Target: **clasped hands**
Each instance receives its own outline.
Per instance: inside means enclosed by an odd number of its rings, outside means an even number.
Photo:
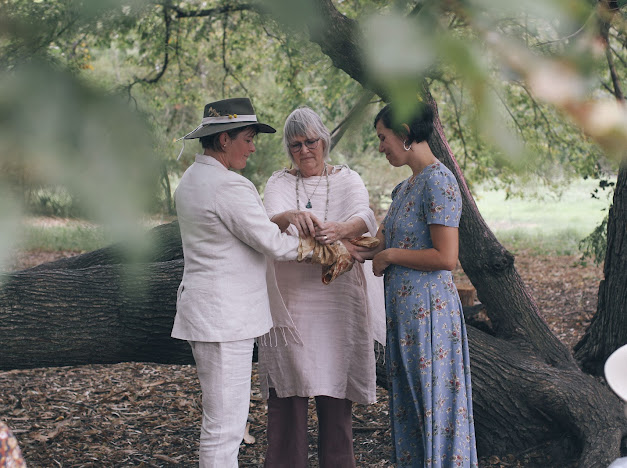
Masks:
[[[379,238],[362,236],[352,239],[345,243],[345,240],[337,241],[328,245],[322,244],[313,237],[309,237],[300,237],[297,260],[300,262],[307,259],[312,263],[320,264],[322,267],[322,283],[328,284],[340,275],[352,269],[355,259],[345,245],[375,248],[379,243]]]
[[[287,218],[290,224],[294,225],[297,229],[301,237],[312,237],[322,244],[330,244],[343,238],[342,227],[341,223],[332,221],[328,222],[323,222],[310,212],[296,210],[288,211]]]
[[[299,230],[300,238],[298,261],[308,260],[312,263],[318,263],[322,265],[322,280],[324,284],[328,284],[341,274],[351,270],[355,261],[363,263],[366,258],[359,253],[357,246],[371,250],[379,244],[379,239],[372,237],[362,236],[349,239],[344,239],[343,224],[336,222],[320,222],[312,213],[295,211],[289,213],[288,220]]]
[[[292,210],[287,213],[287,219],[289,223],[295,226],[298,231],[301,238],[311,238],[322,245],[330,246],[339,240],[349,252],[353,259],[363,264],[364,259],[352,246],[345,237],[344,229],[344,223],[336,222],[335,221],[323,222],[310,212],[296,210]]]

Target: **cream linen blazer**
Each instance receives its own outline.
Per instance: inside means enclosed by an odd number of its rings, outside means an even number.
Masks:
[[[299,238],[281,233],[277,225],[269,220],[260,197],[254,185],[244,177],[227,169],[213,157],[197,154],[195,161],[185,172],[175,192],[176,207],[181,234],[184,257],[184,272],[177,296],[177,309],[171,337],[192,341],[219,342],[241,340],[260,336],[268,332],[272,325],[266,274],[270,260],[296,260]]]

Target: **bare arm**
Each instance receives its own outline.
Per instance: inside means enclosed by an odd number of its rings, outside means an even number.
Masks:
[[[320,220],[312,214],[308,212],[296,210],[288,210],[274,215],[271,219],[280,229],[284,233],[291,223],[297,228],[301,237],[306,237],[315,235],[315,225],[320,224]]]
[[[457,264],[458,252],[458,228],[435,224],[431,224],[429,227],[433,245],[433,248],[421,250],[413,250],[394,248],[385,249],[376,254],[373,260],[373,270],[376,276],[382,276],[385,270],[389,265],[394,264],[422,271],[453,270]]]
[[[359,254],[359,258],[351,252],[351,253],[355,259],[363,263],[364,260],[372,260],[377,254],[385,249],[385,237],[383,231],[383,225],[380,225],[376,237],[380,241],[378,246],[370,249],[366,247],[354,246],[355,252]]]
[[[337,222],[333,221],[319,224],[317,224],[316,235],[317,240],[322,243],[329,244],[337,240],[346,239],[350,239],[361,235],[368,231],[368,227],[362,218],[358,217],[355,217],[345,222]]]
[[[373,234],[376,227],[376,219],[370,207],[369,194],[360,176],[355,172],[347,168],[342,168],[345,177],[341,178],[342,183],[334,193],[332,200],[335,208],[341,208],[342,217],[335,221],[330,221],[317,225],[316,238],[321,243],[330,244],[338,240],[355,238],[372,230]],[[341,207],[334,204],[339,203]]]

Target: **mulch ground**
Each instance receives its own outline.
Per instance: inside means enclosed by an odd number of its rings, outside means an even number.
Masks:
[[[167,365],[148,363],[122,363],[113,365],[95,365],[0,372],[0,420],[6,421],[18,439],[29,467],[196,467],[201,410],[200,389],[193,366]],[[553,257],[537,257],[518,252],[516,266],[539,306],[541,313],[555,334],[571,348],[581,337],[595,312],[597,291],[602,272],[598,266],[579,264],[575,256]],[[378,388],[378,403],[371,405],[355,405],[353,419],[357,464],[361,467],[391,467],[387,461],[391,450],[387,406],[387,391]],[[250,415],[250,441],[241,445],[240,466],[262,467],[266,444],[265,433],[266,407],[260,396],[255,363]],[[546,458],[546,453],[510,454],[506,457],[486,456],[481,459],[479,467],[540,467],[565,468],[569,464]],[[74,253],[21,252],[14,257],[12,269],[21,269]],[[316,417],[314,407],[310,405],[310,468],[318,467],[316,451]],[[457,271],[457,276],[463,283],[463,273]]]

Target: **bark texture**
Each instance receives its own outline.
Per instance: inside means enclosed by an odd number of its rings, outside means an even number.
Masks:
[[[479,300],[483,303],[494,326],[493,337],[474,330],[469,331],[478,451],[510,453],[521,451],[537,445],[548,437],[573,438],[575,447],[581,449],[579,464],[582,468],[605,467],[620,455],[621,439],[627,435],[627,428],[618,399],[608,388],[581,371],[571,353],[550,330],[538,313],[538,307],[515,268],[514,257],[497,241],[480,214],[449,146],[436,112],[435,131],[429,143],[434,154],[455,174],[462,192],[464,206],[460,226],[460,262],[477,291]],[[365,78],[363,62],[341,59],[347,50],[359,50],[360,34],[350,34],[354,26],[343,18],[330,0],[317,0],[324,19],[324,31],[318,26],[311,38],[336,65],[364,86],[385,98],[384,87]],[[422,89],[433,107],[437,108],[427,89]],[[416,85],[418,91],[425,85]]]
[[[604,363],[611,353],[623,345],[627,343],[627,162],[624,162],[620,169],[615,190],[612,207],[609,212],[607,231],[607,247],[604,266],[604,278],[600,283],[598,296],[597,311],[586,333],[582,339],[575,347],[575,357],[580,361],[583,368],[593,374],[602,375]]]
[[[538,313],[538,307],[516,270],[514,256],[499,244],[479,213],[436,116],[436,130],[429,143],[435,155],[454,172],[462,191],[464,208],[460,226],[460,260],[494,326],[488,333],[469,327],[475,417],[479,453],[498,454],[518,453],[541,444],[547,438],[566,438],[572,441],[567,450],[579,450],[581,468],[603,468],[620,455],[620,442],[627,433],[627,425],[618,399],[600,382],[581,371],[571,353],[551,332]],[[146,360],[157,362],[192,362],[187,343],[169,338],[174,312],[176,290],[183,272],[177,225],[169,225],[154,231],[159,247],[141,263],[125,264],[125,249],[117,246],[5,276],[0,291],[0,341],[3,345],[0,363],[2,369],[38,366]],[[312,24],[311,37],[337,66],[368,88],[382,95],[381,86],[367,81],[359,51],[360,37],[356,23],[339,14],[330,0],[318,0],[316,4],[324,21]],[[612,242],[610,258],[625,258],[625,202],[619,200],[609,222],[619,234]],[[621,283],[602,286],[603,296],[626,290],[624,276]],[[624,264],[612,264],[611,260],[605,271],[627,271]],[[597,324],[600,332],[609,333],[615,321]],[[385,375],[379,371],[380,382],[385,385]]]
[[[125,244],[116,244],[81,255],[65,258],[39,265],[29,269],[30,272],[46,270],[52,270],[79,269],[103,265],[109,265],[127,263],[131,257],[135,263],[150,263],[163,262],[178,259],[183,259],[183,252],[178,221],[157,226],[149,231],[146,240],[148,247],[143,253],[137,256]]]
[[[193,363],[188,343],[170,337],[176,306],[176,292],[182,276],[183,259],[164,262],[129,265],[104,265],[75,269],[30,269],[4,276],[0,294],[0,341],[4,345],[0,356],[0,369],[115,363],[129,361],[144,361],[168,363]]]

